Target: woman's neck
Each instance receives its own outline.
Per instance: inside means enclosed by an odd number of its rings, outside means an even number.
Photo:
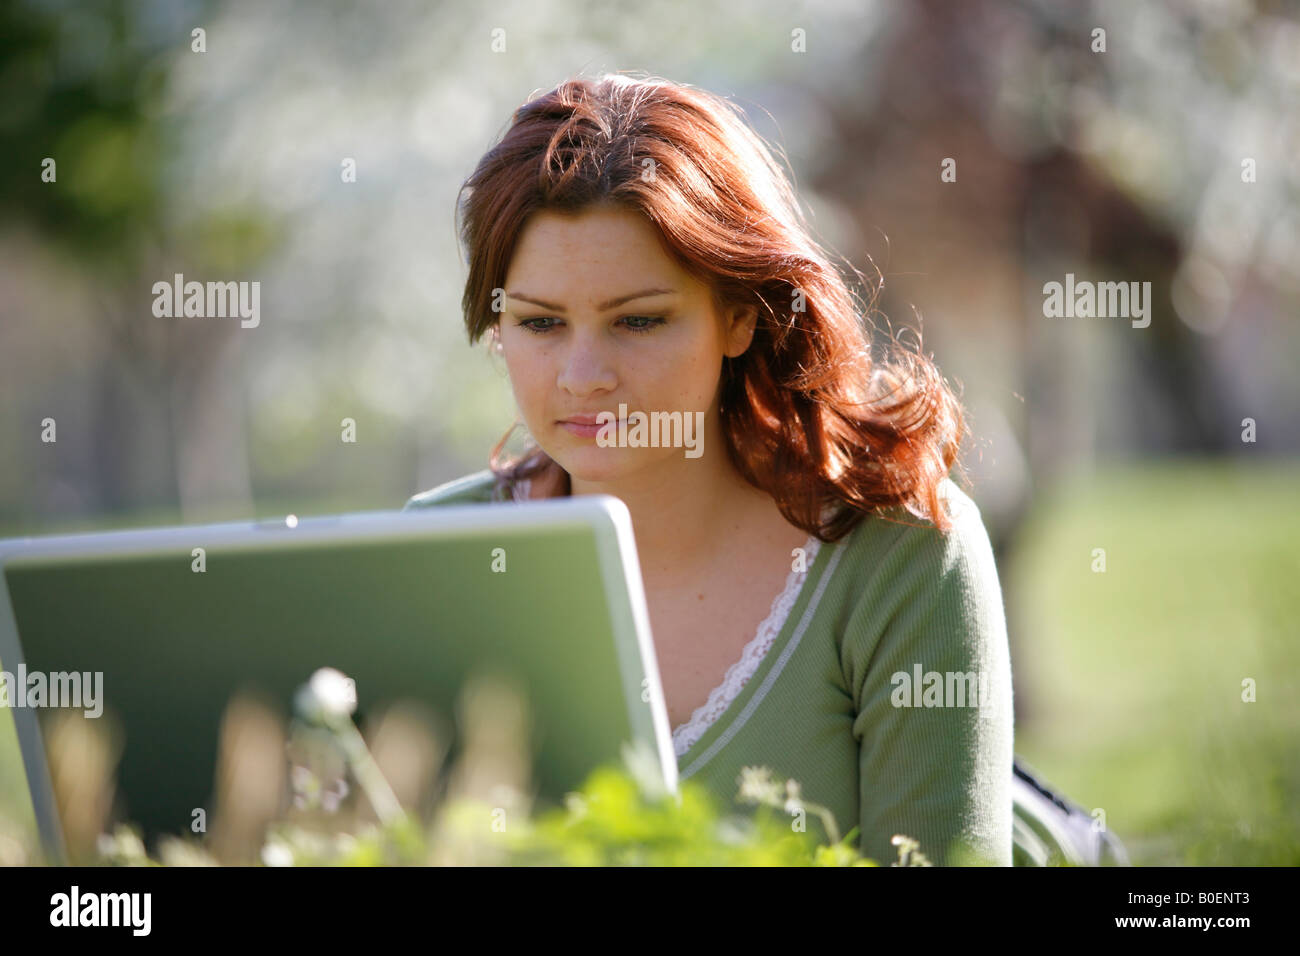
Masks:
[[[642,573],[647,580],[680,581],[706,572],[747,530],[785,523],[770,495],[752,486],[724,459],[717,469],[702,468],[698,461],[684,461],[678,466],[638,474],[620,482],[600,483],[570,481],[574,494],[611,494],[624,502],[631,515]]]

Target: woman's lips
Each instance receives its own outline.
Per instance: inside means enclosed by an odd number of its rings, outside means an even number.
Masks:
[[[559,423],[561,427],[573,434],[580,437],[595,438],[603,426],[595,423],[588,424],[569,421],[564,421]]]

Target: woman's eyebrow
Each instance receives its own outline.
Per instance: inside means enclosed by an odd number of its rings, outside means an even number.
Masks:
[[[630,301],[655,295],[677,294],[676,290],[655,288],[616,297],[598,304],[597,311],[604,311],[618,306]],[[561,313],[566,311],[563,306],[549,302],[545,300],[517,292],[512,292],[507,294],[511,298],[528,302]]]

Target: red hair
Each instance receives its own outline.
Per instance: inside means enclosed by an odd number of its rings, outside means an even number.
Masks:
[[[810,235],[788,179],[736,105],[690,85],[610,74],[596,78],[574,78],[518,107],[502,140],[486,153],[460,190],[460,229],[470,268],[462,303],[471,345],[497,329],[494,292],[501,287],[527,217],[539,210],[575,213],[600,204],[638,211],[656,227],[665,251],[691,275],[712,287],[715,306],[758,305],[758,319],[751,345],[723,368],[720,415],[730,461],[747,481],[770,494],[787,520],[828,542],[846,535],[863,517],[899,507],[946,530],[951,526],[940,493],[967,429],[962,407],[931,360],[888,341],[888,361],[873,360],[869,333],[845,281]],[[501,452],[513,428],[495,446],[489,461],[500,491],[514,481],[559,466],[534,443],[524,454],[505,461]]]

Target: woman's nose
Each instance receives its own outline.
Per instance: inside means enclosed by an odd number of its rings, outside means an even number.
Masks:
[[[616,376],[605,352],[599,345],[581,336],[573,338],[563,359],[561,372],[557,383],[559,387],[576,395],[586,395],[597,391],[612,390],[616,383]]]

